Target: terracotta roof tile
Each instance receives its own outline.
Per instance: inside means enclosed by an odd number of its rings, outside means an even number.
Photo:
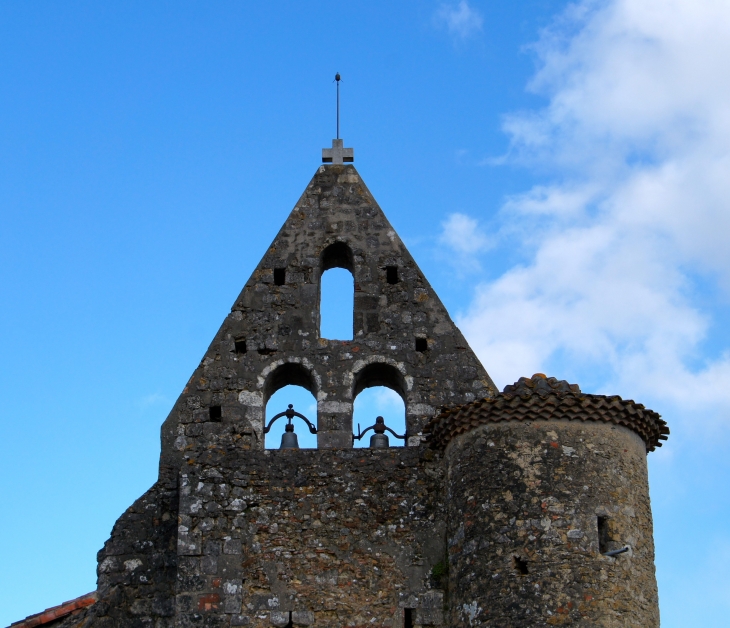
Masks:
[[[492,397],[478,400],[463,405],[445,409],[428,423],[425,429],[432,447],[443,449],[456,436],[484,424],[505,421],[532,421],[562,419],[590,422],[600,422],[621,425],[637,433],[645,441],[647,452],[661,446],[661,440],[666,440],[669,430],[665,421],[655,412],[631,400],[624,400],[618,396],[583,394],[577,385],[536,373],[532,378],[521,378],[515,384],[506,386],[503,392]]]
[[[64,602],[63,604],[49,608],[39,613],[27,617],[23,620],[12,623],[9,628],[33,628],[50,623],[67,616],[76,611],[93,605],[96,601],[96,592],[92,592],[70,601]]]

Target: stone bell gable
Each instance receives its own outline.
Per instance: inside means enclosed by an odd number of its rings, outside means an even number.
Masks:
[[[276,390],[290,384],[303,386],[317,398],[318,447],[351,448],[353,402],[358,393],[369,386],[384,385],[398,392],[405,402],[407,432],[410,446],[419,444],[423,424],[443,406],[464,403],[496,393],[495,386],[352,164],[320,166],[235,302],[229,314],[162,428],[163,467],[178,467],[184,453],[202,442],[232,445],[242,449],[263,448],[263,424],[266,402]],[[344,268],[353,274],[354,312],[352,340],[323,339],[320,335],[320,278],[327,269]]]

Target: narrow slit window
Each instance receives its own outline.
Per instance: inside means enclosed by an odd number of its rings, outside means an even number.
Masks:
[[[403,623],[404,628],[413,628],[414,624],[414,609],[409,608],[405,608],[404,611],[404,625]]]
[[[399,281],[398,270],[398,266],[386,266],[386,277],[387,283],[392,284],[397,284]]]
[[[215,405],[217,406],[209,406],[209,415],[210,421],[221,422],[222,412],[221,406]]]
[[[420,352],[424,352],[428,350],[428,343],[426,338],[418,338],[418,336],[415,340],[415,345],[416,351]]]
[[[235,352],[239,354],[246,353],[247,349],[246,340],[242,338],[240,338],[235,340]]]
[[[526,560],[523,559],[517,556],[513,556],[513,565],[516,571],[521,575],[525,575],[529,574]]]
[[[608,517],[602,516],[598,516],[597,519],[598,543],[599,547],[599,553],[604,554],[609,551],[609,541],[610,541],[608,525]]]
[[[274,268],[274,284],[278,286],[285,285],[286,277],[286,268]]]

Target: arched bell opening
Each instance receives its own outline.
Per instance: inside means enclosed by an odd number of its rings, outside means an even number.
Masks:
[[[299,363],[287,363],[281,365],[268,376],[264,386],[265,426],[271,426],[265,436],[265,449],[280,449],[287,424],[292,424],[298,448],[317,448],[317,435],[312,433],[304,421],[295,417],[290,422],[285,415],[270,424],[273,418],[280,413],[286,412],[291,403],[293,410],[303,415],[317,428],[316,380],[308,369]],[[292,439],[288,437],[290,444]]]
[[[363,437],[354,441],[354,448],[365,447],[401,447],[406,445],[407,439],[396,436],[406,436],[405,378],[398,369],[389,364],[375,363],[367,366],[357,373],[354,379],[353,431],[355,436],[372,426],[373,428],[365,433]],[[380,436],[374,440],[371,438],[380,432]],[[388,428],[385,432],[377,423]],[[378,417],[382,417],[383,422],[378,422]],[[382,436],[386,437],[388,441],[383,441]]]
[[[342,242],[335,242],[323,250],[321,261],[321,272],[319,288],[319,304],[318,325],[320,338],[343,340],[352,340],[354,331],[354,256],[349,246]]]

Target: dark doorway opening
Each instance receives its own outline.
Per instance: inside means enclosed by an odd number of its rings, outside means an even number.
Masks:
[[[405,608],[404,611],[404,625],[403,623],[404,628],[413,628],[414,624],[414,609],[409,608]]]

